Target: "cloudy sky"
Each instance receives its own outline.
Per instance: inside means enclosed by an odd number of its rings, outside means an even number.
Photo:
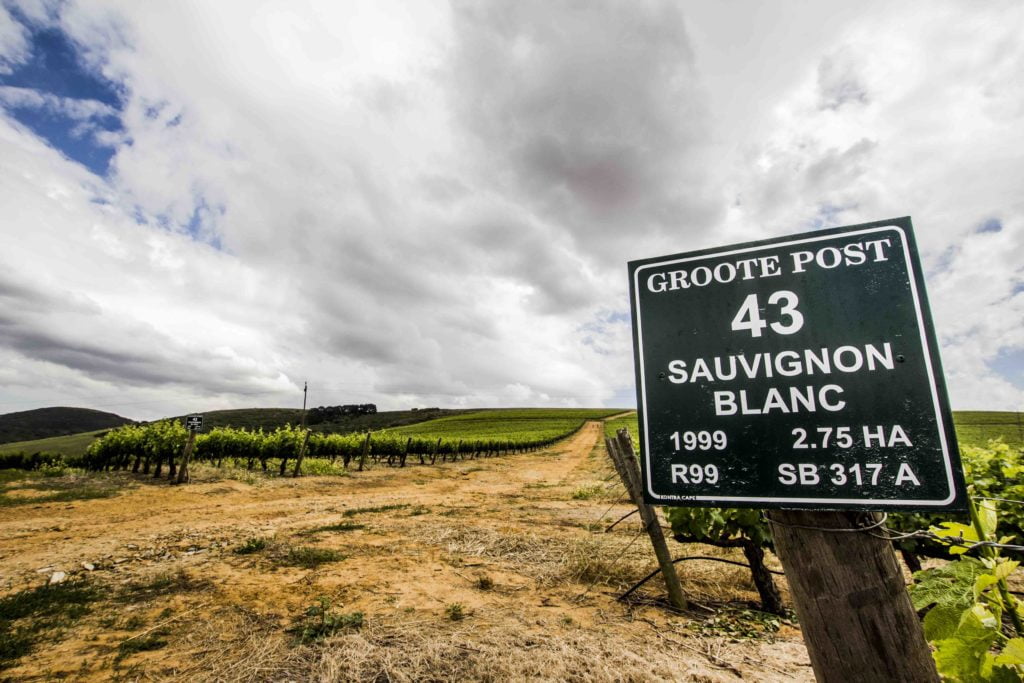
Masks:
[[[53,405],[87,406],[142,419],[225,407],[301,406],[303,380],[309,380],[311,405],[372,401],[381,406],[634,405],[626,264],[631,259],[906,215],[914,219],[954,409],[1024,409],[1024,40],[1024,2],[1003,2],[508,2],[140,2],[129,0],[51,2],[0,0],[0,413]]]

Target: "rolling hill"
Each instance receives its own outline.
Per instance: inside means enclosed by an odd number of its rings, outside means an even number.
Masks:
[[[0,415],[0,443],[20,442],[108,429],[133,422],[127,418],[111,413],[82,408],[52,407]]]

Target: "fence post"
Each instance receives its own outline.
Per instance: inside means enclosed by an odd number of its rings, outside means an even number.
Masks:
[[[190,430],[188,436],[177,475],[177,479],[173,482],[177,484],[187,483],[190,479],[188,472],[188,467],[195,444],[196,432]]]
[[[301,465],[307,452],[308,444],[309,443],[311,430],[306,428],[304,438],[296,462],[293,473],[293,478],[300,476],[301,470]]]
[[[370,449],[371,439],[371,432],[368,431],[362,448],[358,470],[361,473],[364,469],[365,461]]]
[[[639,510],[644,527],[649,536],[668,591],[670,601],[676,609],[685,610],[688,605],[664,537],[655,509],[643,501],[640,474],[632,444],[627,430],[620,429],[615,439],[605,438],[605,444],[614,465],[630,497]]]

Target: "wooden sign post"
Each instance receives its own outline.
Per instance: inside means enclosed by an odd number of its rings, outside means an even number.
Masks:
[[[203,419],[202,415],[191,415],[186,417],[185,425],[188,432],[188,436],[175,482],[177,484],[188,483],[190,479],[188,468],[195,445],[196,434],[202,429]]]
[[[866,526],[856,521],[866,514],[846,511],[821,512],[817,511],[774,510],[768,514],[777,555],[782,563],[799,619],[802,633],[817,680],[826,683],[878,682],[885,681],[931,682],[939,679],[922,627],[905,587],[903,574],[890,543],[880,536],[857,530]]]
[[[817,677],[823,681],[938,680],[921,626],[908,598],[890,542],[858,521],[881,510],[963,510],[966,498],[955,435],[910,218],[896,219],[647,259],[629,263],[643,495],[647,503],[680,506],[751,507],[771,510],[773,537],[788,580]]]

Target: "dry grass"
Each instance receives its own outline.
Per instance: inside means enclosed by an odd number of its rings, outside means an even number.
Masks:
[[[599,534],[579,534],[566,538],[509,532],[504,533],[484,528],[438,526],[424,530],[420,542],[442,548],[452,555],[467,555],[498,560],[506,563],[520,574],[533,577],[539,585],[549,586],[565,582],[621,588],[640,578],[651,561],[649,551],[635,538],[628,540],[621,537]]]
[[[515,680],[588,682],[635,681],[724,681],[737,680],[727,667],[721,667],[721,675],[695,659],[691,651],[666,646],[654,637],[645,642],[628,642],[589,629],[566,634],[540,628],[528,629],[514,626],[508,619],[493,623],[472,619],[457,622],[443,621],[416,624],[375,622],[371,616],[362,631],[334,636],[315,646],[291,646],[271,625],[241,614],[248,625],[231,631],[248,634],[242,640],[223,643],[201,654],[192,670],[177,673],[195,681],[383,681],[406,682],[429,681],[511,681]]]

